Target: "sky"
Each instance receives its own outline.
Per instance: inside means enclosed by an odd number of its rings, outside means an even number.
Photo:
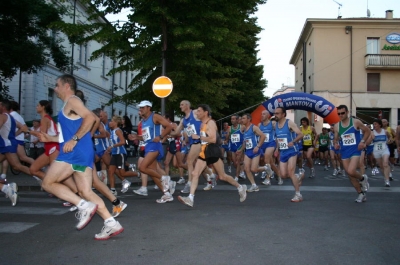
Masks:
[[[271,97],[275,91],[281,88],[283,83],[286,86],[294,86],[294,81],[295,73],[294,66],[289,64],[291,56],[299,38],[304,25],[307,18],[321,18],[334,19],[338,17],[338,6],[337,2],[341,4],[340,11],[342,18],[361,17],[367,17],[367,4],[372,18],[384,18],[387,10],[393,10],[393,18],[400,18],[400,0],[337,0],[336,2],[334,0],[268,0],[267,3],[259,7],[259,11],[255,14],[258,18],[258,25],[264,29],[259,35],[259,48],[258,57],[260,60],[259,64],[264,66],[264,77],[268,82],[268,86],[264,91],[265,96]]]
[[[268,86],[264,91],[265,96],[271,97],[275,91],[281,88],[283,83],[286,86],[293,86],[295,73],[294,66],[289,64],[289,61],[304,25],[307,18],[320,18],[335,19],[338,17],[339,7],[342,18],[361,17],[367,17],[367,6],[369,10],[372,18],[384,18],[387,10],[393,10],[393,18],[400,18],[400,0],[294,0],[267,0],[266,4],[259,6],[258,12],[254,15],[258,17],[258,24],[263,30],[259,35],[259,48],[258,57],[260,60],[259,64],[264,66],[264,77],[268,82]],[[114,21],[118,19],[125,20],[129,10],[123,10],[121,14],[107,16],[108,21]]]

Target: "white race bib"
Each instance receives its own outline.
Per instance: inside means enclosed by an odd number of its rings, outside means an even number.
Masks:
[[[232,134],[231,137],[231,142],[234,143],[238,143],[240,140],[240,135],[238,134]]]
[[[265,133],[265,138],[264,142],[269,142],[269,134],[267,133]]]
[[[279,149],[288,149],[288,145],[287,138],[277,138],[279,147]]]
[[[96,146],[97,144],[98,146],[99,142],[98,138],[94,138],[94,142]]]
[[[251,139],[246,139],[245,141],[245,145],[246,149],[252,149],[253,148],[253,144]]]
[[[380,151],[384,149],[384,143],[380,142],[374,144],[374,149],[372,150],[376,151]]]
[[[188,124],[186,128],[186,131],[189,138],[190,136],[191,138],[192,134],[197,134],[195,126],[192,124]]]
[[[327,145],[327,139],[321,139],[320,142],[321,140],[321,145]]]
[[[206,137],[207,136],[205,132],[201,131],[200,132],[200,136]],[[208,142],[201,140],[201,144],[207,144]]]
[[[306,141],[311,140],[311,135],[308,134],[303,136],[303,141]]]
[[[142,133],[143,141],[145,141],[145,142],[151,139],[150,131],[149,127],[145,127],[143,128],[142,129]]]
[[[341,139],[342,139],[343,146],[351,146],[356,144],[356,140],[355,135],[354,133],[348,133],[350,134],[345,134],[341,135]]]

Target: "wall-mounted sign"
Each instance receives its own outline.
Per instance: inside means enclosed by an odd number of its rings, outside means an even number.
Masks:
[[[392,33],[388,35],[387,36],[386,38],[387,42],[388,42],[392,44],[400,44],[400,34],[396,33]]]
[[[400,45],[396,45],[390,46],[385,44],[383,48],[381,49],[384,50],[400,50]]]

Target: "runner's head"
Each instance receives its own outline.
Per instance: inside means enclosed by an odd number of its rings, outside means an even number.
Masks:
[[[300,121],[302,126],[304,127],[305,126],[309,126],[309,119],[305,117],[303,117]]]
[[[279,121],[283,119],[286,119],[286,109],[282,107],[277,107],[275,110],[274,114],[276,122],[277,121]]]
[[[250,114],[248,113],[246,113],[242,115],[242,121],[243,125],[249,125],[251,122],[252,118]]]
[[[376,129],[381,129],[383,126],[383,120],[378,119],[374,119],[373,123],[373,127],[376,131]]]
[[[146,100],[142,101],[138,104],[139,110],[140,115],[143,117],[148,117],[148,116],[151,111],[152,103],[150,102],[151,101]]]
[[[190,102],[187,100],[183,100],[182,102],[181,100],[180,107],[181,111],[184,112],[188,110],[190,110],[191,106]]]
[[[47,114],[52,115],[53,113],[53,109],[49,101],[45,100],[40,100],[36,108],[37,113],[42,113],[43,111]]]
[[[231,122],[233,126],[236,126],[238,124],[239,120],[239,115],[235,114],[234,113],[231,117]]]
[[[210,109],[209,105],[205,104],[200,104],[197,109],[197,117],[201,120],[202,120],[211,116],[211,107]]]
[[[339,105],[337,108],[338,114],[341,121],[343,121],[347,119],[348,117],[348,107],[345,105]]]

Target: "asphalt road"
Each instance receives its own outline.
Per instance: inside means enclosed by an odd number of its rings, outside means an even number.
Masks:
[[[212,191],[203,191],[201,184],[196,194],[194,209],[185,206],[175,199],[183,185],[178,185],[174,202],[159,205],[154,201],[161,197],[161,192],[149,187],[149,197],[142,197],[134,194],[131,189],[118,197],[129,205],[117,219],[126,228],[123,233],[107,241],[96,241],[92,237],[101,230],[103,222],[97,215],[86,228],[80,231],[75,230],[76,218],[58,199],[48,197],[47,193],[38,191],[36,183],[26,176],[9,176],[10,181],[18,181],[21,188],[19,204],[15,207],[11,207],[9,199],[0,197],[0,264],[212,264],[400,264],[400,213],[399,209],[400,195],[400,168],[395,168],[393,186],[385,189],[381,175],[370,177],[370,189],[367,202],[358,204],[353,201],[358,196],[346,178],[340,177],[334,178],[320,166],[316,166],[317,176],[313,179],[306,178],[302,185],[303,203],[291,203],[294,192],[289,180],[285,180],[284,185],[278,186],[274,180],[272,186],[261,186],[258,193],[249,193],[246,202],[240,203],[236,188],[220,182]],[[25,181],[33,183],[24,186]],[[111,210],[111,202],[106,204]],[[247,180],[240,182],[249,185]]]

